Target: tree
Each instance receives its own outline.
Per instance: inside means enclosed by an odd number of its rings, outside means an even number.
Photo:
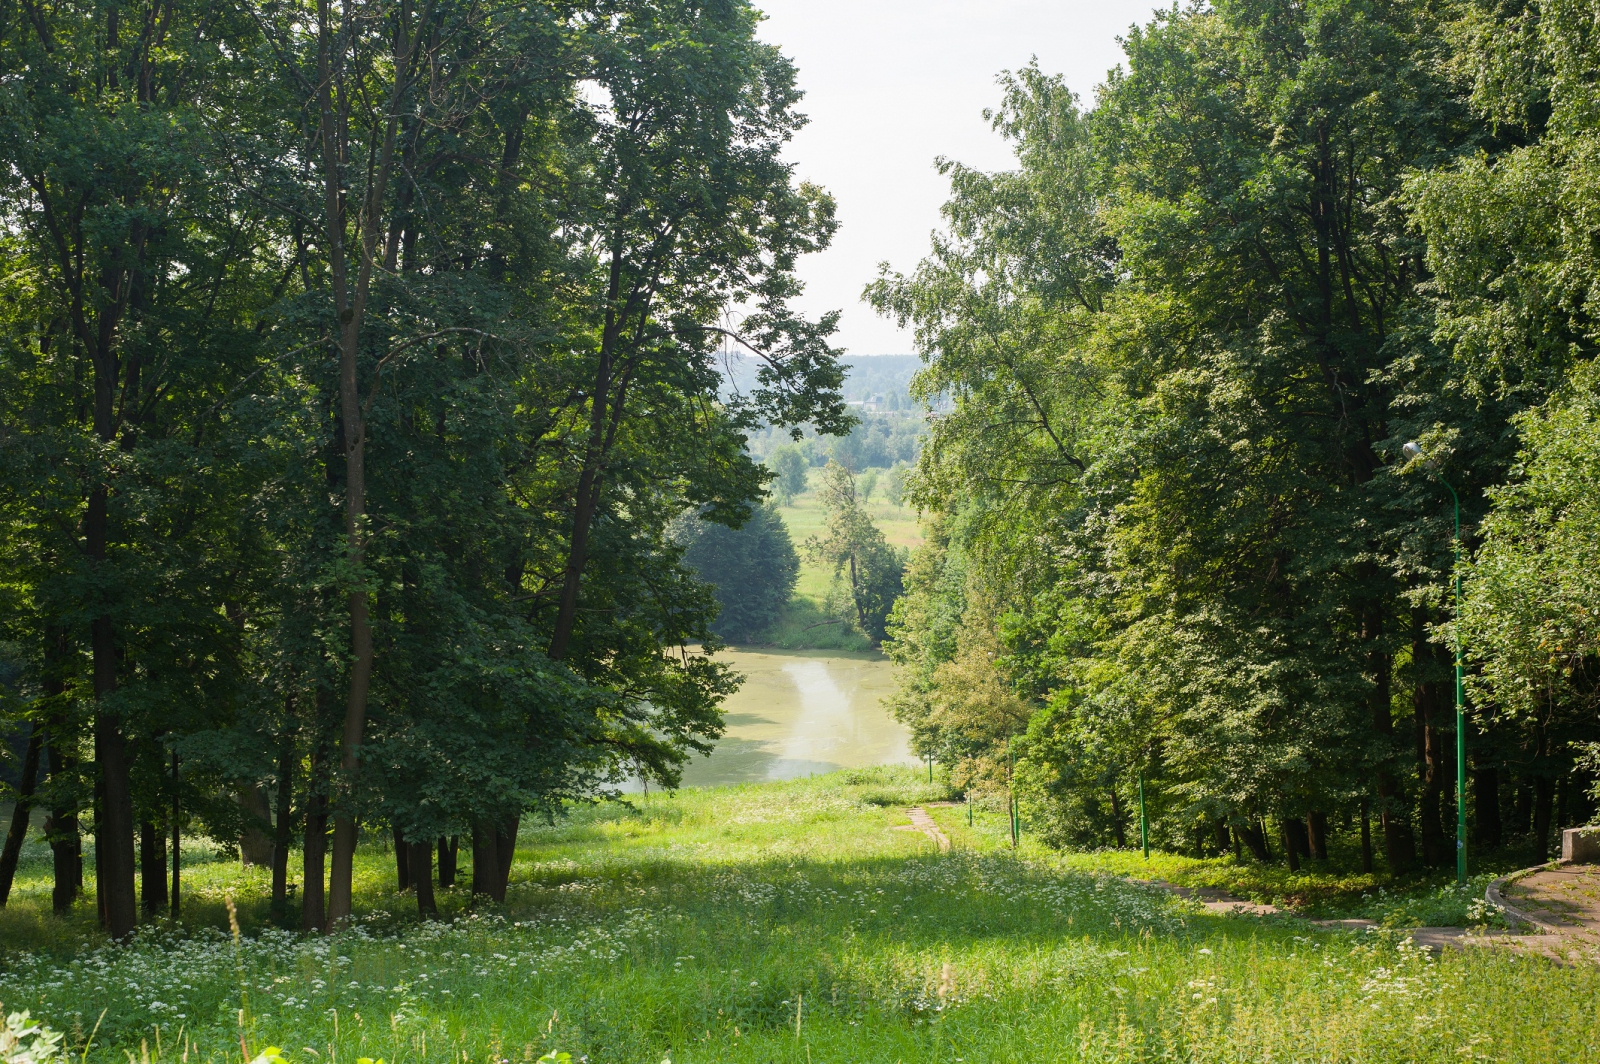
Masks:
[[[810,462],[798,446],[791,444],[781,444],[773,449],[767,459],[767,465],[775,475],[772,487],[780,505],[786,505],[806,490]]]
[[[253,564],[235,549],[247,519],[228,432],[215,418],[234,386],[261,367],[256,311],[270,296],[274,270],[263,204],[236,195],[227,136],[210,118],[235,106],[237,88],[257,79],[254,29],[243,12],[225,6],[188,9],[173,18],[144,3],[57,6],[24,19],[7,16],[0,31],[0,65],[29,75],[8,80],[0,95],[0,202],[10,262],[4,364],[5,565],[38,694],[33,718],[45,731],[52,824],[58,833],[58,901],[73,885],[80,790],[75,765],[90,765],[96,777],[96,867],[104,925],[115,940],[130,936],[137,921],[134,844],[142,749],[158,749],[167,737],[211,723],[228,701],[226,662],[238,641],[227,577]],[[85,694],[91,703],[89,755],[68,704]]]
[[[905,562],[901,553],[890,546],[857,499],[854,475],[845,467],[832,461],[822,471],[821,500],[828,514],[823,534],[807,539],[806,550],[814,560],[831,568],[835,582],[846,573],[846,585],[855,622],[876,646],[885,638],[888,616],[902,590]]]
[[[686,516],[675,536],[684,548],[684,563],[715,588],[719,616],[710,628],[720,637],[735,643],[756,642],[776,622],[792,595],[798,575],[799,560],[783,520],[770,505],[756,508],[745,523],[736,529]]]
[[[926,366],[913,385],[920,398],[949,394],[955,410],[935,421],[918,469],[916,502],[942,511],[974,586],[1003,590],[981,608],[962,582],[929,583],[947,604],[908,612],[897,639],[936,645],[913,630],[980,608],[1003,644],[995,668],[1039,713],[1027,756],[1042,799],[1095,821],[1086,787],[1115,796],[1135,768],[1193,824],[1218,818],[1254,832],[1262,817],[1321,823],[1328,808],[1378,810],[1392,867],[1408,863],[1416,821],[1430,861],[1442,861],[1443,754],[1451,728],[1440,679],[1450,538],[1435,488],[1387,469],[1401,442],[1433,419],[1457,422],[1468,490],[1491,479],[1506,459],[1494,408],[1471,412],[1449,385],[1447,359],[1429,333],[1423,243],[1399,208],[1408,173],[1467,155],[1483,135],[1443,74],[1444,32],[1423,8],[1331,2],[1309,6],[1232,4],[1164,14],[1126,39],[1127,69],[1114,72],[1086,114],[1059,83],[1031,67],[1009,78],[993,124],[1016,144],[1017,170],[989,175],[944,162],[953,190],[932,253],[909,278],[886,273],[867,293],[880,310],[915,328]],[[1397,741],[1398,692],[1425,738],[1417,788],[1406,786],[1408,748]]]
[[[230,840],[267,821],[233,796],[272,794],[274,908],[286,919],[289,838],[304,833],[303,927],[322,929],[349,916],[357,824],[385,825],[412,839],[472,835],[475,891],[503,897],[518,817],[609,792],[634,766],[670,785],[689,753],[709,751],[733,676],[700,650],[714,644],[712,591],[683,567],[666,527],[688,507],[737,525],[758,506],[767,474],[743,450],[755,424],[845,424],[829,316],[812,323],[790,312],[796,256],[826,244],[834,225],[827,195],[794,181],[781,147],[800,122],[791,65],[753,35],[757,16],[746,4],[635,3],[563,6],[368,3],[346,7],[61,9],[0,23],[5,68],[30,71],[0,88],[2,241],[18,268],[6,274],[0,396],[0,621],[25,663],[20,696],[6,714],[36,735],[62,909],[77,892],[77,815],[97,801],[97,869],[113,935],[132,931],[134,824],[154,867],[156,838],[187,825]],[[729,306],[755,308],[734,338],[765,360],[750,394],[722,402],[714,360]],[[332,881],[324,898],[329,819],[334,825]]]

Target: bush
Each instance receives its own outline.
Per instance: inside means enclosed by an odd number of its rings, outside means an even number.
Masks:
[[[693,519],[683,522],[676,534],[685,549],[685,563],[697,571],[700,577],[714,586],[720,610],[711,630],[722,638],[734,643],[758,641],[773,625],[790,599],[798,576],[799,560],[784,523],[771,506],[756,509],[742,527],[736,529]]]

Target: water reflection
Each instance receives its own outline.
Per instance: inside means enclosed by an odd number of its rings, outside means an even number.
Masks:
[[[876,653],[729,650],[717,656],[746,677],[743,686],[725,704],[727,732],[709,757],[695,757],[685,768],[682,785],[692,787],[787,779],[844,768],[891,763],[915,764],[906,730],[889,716],[881,701],[894,690],[890,662]]]

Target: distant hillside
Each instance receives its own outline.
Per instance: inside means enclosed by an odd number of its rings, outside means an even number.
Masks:
[[[881,396],[882,410],[909,410],[913,408],[909,394],[909,382],[921,365],[920,357],[911,353],[859,356],[842,360],[847,369],[847,377],[842,392],[848,402],[866,402]],[[725,373],[732,387],[744,392],[753,387],[760,361],[751,356],[729,358]]]
[[[834,456],[855,468],[886,467],[915,462],[926,427],[922,409],[909,395],[909,382],[922,364],[918,355],[900,354],[892,355],[857,356],[843,361],[848,374],[841,392],[860,423],[847,440],[818,439],[810,426],[804,427],[802,449],[813,465],[821,465]],[[765,428],[751,432],[746,447],[755,458],[765,460],[774,447],[792,441],[788,429]],[[744,391],[754,385],[758,361],[747,357],[731,363],[730,384]]]
[[[866,401],[879,394],[887,401],[892,397],[901,397],[909,408],[909,385],[912,377],[922,365],[920,357],[912,354],[861,356],[843,361],[849,370],[843,391],[847,401]]]

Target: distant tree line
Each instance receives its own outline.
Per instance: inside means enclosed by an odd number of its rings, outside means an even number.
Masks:
[[[475,893],[503,898],[518,818],[601,792],[631,771],[670,785],[688,754],[709,750],[732,678],[712,661],[714,598],[666,530],[686,509],[729,528],[758,515],[768,473],[745,453],[745,435],[760,424],[848,429],[830,317],[811,322],[790,312],[796,257],[827,245],[836,224],[828,195],[794,180],[782,147],[801,123],[793,66],[756,36],[759,14],[743,0],[544,3],[68,0],[0,9],[0,650],[11,673],[0,710],[18,745],[11,830],[0,860],[3,905],[32,809],[42,810],[55,862],[55,908],[68,910],[91,873],[104,927],[119,940],[165,901],[167,846],[183,829],[266,843],[276,908],[287,922],[290,849],[302,851],[299,923],[321,930],[351,916],[352,860],[360,838],[391,833],[426,912],[437,840],[464,839]],[[754,387],[720,399],[716,350],[727,341],[758,356]],[[748,311],[736,337],[719,327],[733,306]]]
[[[928,426],[925,410],[920,405],[915,413],[854,413],[855,425],[846,435],[834,437],[807,430],[799,440],[793,439],[787,429],[775,426],[753,434],[750,443],[751,454],[770,463],[780,451],[791,451],[798,454],[809,466],[820,468],[833,459],[858,472],[870,468],[889,468],[902,463],[909,464],[917,461]]]
[[[913,392],[953,397],[921,452],[914,499],[937,517],[889,626],[891,652],[906,668],[897,707],[920,749],[954,766],[958,781],[981,789],[1016,784],[1034,821],[1062,844],[1125,843],[1141,776],[1160,840],[1191,851],[1325,857],[1331,831],[1396,871],[1455,863],[1454,643],[1459,639],[1468,665],[1468,814],[1475,847],[1514,843],[1544,857],[1560,824],[1580,823],[1593,812],[1600,690],[1600,381],[1596,369],[1594,204],[1600,203],[1600,110],[1593,105],[1600,59],[1589,8],[1553,1],[1225,3],[1165,11],[1125,39],[1126,59],[1085,110],[1059,81],[1030,66],[1008,76],[993,126],[1016,147],[1017,169],[990,174],[949,162],[948,230],[912,275],[887,273],[868,290],[880,311],[914,328],[925,363]],[[1460,496],[1463,561],[1455,565],[1452,487]],[[1451,588],[1459,574],[1466,597],[1458,618]]]

